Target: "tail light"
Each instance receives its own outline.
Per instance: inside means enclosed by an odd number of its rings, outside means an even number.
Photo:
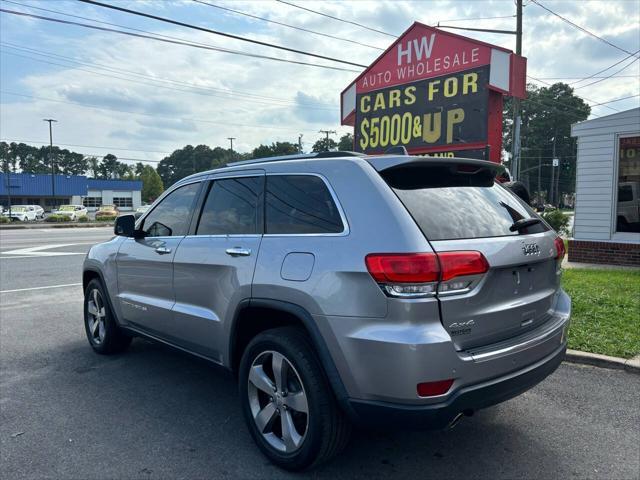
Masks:
[[[564,242],[562,238],[558,236],[554,240],[555,247],[556,251],[556,259],[562,261],[566,253]]]
[[[469,276],[485,274],[489,268],[489,264],[481,252],[473,251],[450,251],[452,252],[431,253],[393,254],[388,253],[367,255],[365,261],[368,271],[388,295],[402,297],[420,297],[433,294],[437,291],[443,293],[466,292],[474,280]]]
[[[365,261],[368,271],[377,282],[382,286],[386,293],[392,296],[409,297],[417,297],[435,293],[436,288],[440,273],[440,268],[436,254],[432,253],[414,253],[412,254],[371,254],[366,256]]]

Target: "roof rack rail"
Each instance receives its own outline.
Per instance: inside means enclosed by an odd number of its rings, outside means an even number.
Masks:
[[[351,156],[364,157],[367,155],[361,153],[348,151],[327,151],[325,152],[302,154],[296,154],[261,158],[226,163],[223,167],[231,167],[247,165],[261,163],[302,159],[323,158],[331,158]]]

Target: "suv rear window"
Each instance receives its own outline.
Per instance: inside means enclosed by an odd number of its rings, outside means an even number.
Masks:
[[[269,175],[266,182],[266,234],[316,234],[339,233],[343,232],[344,228],[338,209],[324,181],[320,177],[309,175]]]
[[[508,190],[496,183],[490,170],[483,170],[477,173],[459,171],[455,168],[438,166],[430,167],[407,167],[381,173],[412,216],[428,240],[445,240],[507,236],[513,236],[543,232],[549,229],[543,222],[518,231],[509,231],[515,221],[536,216],[532,209]]]

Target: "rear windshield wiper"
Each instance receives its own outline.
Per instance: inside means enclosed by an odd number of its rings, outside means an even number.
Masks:
[[[533,225],[540,223],[542,219],[533,217],[531,218],[523,218],[516,221],[510,226],[509,230],[513,232],[522,230]]]

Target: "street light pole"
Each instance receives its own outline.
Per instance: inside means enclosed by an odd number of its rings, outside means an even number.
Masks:
[[[51,170],[52,202],[52,211],[55,207],[55,163],[53,158],[52,149],[52,123],[57,122],[57,120],[53,119],[43,119],[43,121],[48,122],[49,126],[50,145],[49,148],[49,158],[51,165]]]

